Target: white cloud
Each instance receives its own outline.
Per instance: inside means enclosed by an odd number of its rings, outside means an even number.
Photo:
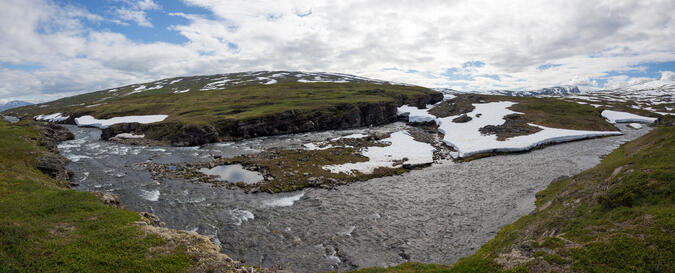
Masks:
[[[187,4],[208,9],[212,15],[185,14],[171,10],[175,16],[187,19],[185,24],[175,24],[170,28],[189,40],[183,44],[132,42],[122,34],[89,28],[86,23],[104,20],[148,27],[153,25],[147,11],[161,11],[161,7],[152,0],[118,0],[117,18],[102,18],[85,10],[56,4],[48,0],[5,0],[0,7],[0,62],[41,64],[46,68],[33,71],[20,71],[0,68],[0,97],[45,99],[132,83],[180,75],[206,74],[253,70],[298,70],[339,72],[433,87],[448,87],[460,89],[497,89],[538,88],[562,84],[585,84],[590,88],[596,86],[595,78],[606,78],[609,85],[637,80],[618,76],[609,77],[608,71],[626,71],[644,63],[675,61],[675,21],[670,20],[675,2],[667,0],[641,1],[506,1],[432,0],[423,2],[399,0],[338,1],[280,0],[182,0]],[[459,68],[469,61],[482,61],[485,65],[462,70],[463,79],[453,79],[442,75],[450,68]],[[537,68],[545,64],[560,65],[543,70]]]
[[[130,21],[134,22],[140,26],[144,27],[148,27],[152,28],[153,26],[148,17],[146,11],[149,10],[157,10],[161,7],[152,0],[139,0],[135,1],[131,0],[122,0],[122,2],[126,4],[126,6],[122,6],[115,9],[115,12],[119,20],[118,22],[124,25],[129,24],[125,21]]]
[[[663,81],[675,81],[675,72],[671,71],[661,71],[661,76],[660,80]]]

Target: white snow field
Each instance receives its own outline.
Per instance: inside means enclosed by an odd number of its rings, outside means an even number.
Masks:
[[[382,142],[388,142],[392,144],[384,147],[366,147],[361,150],[361,154],[369,158],[370,161],[362,162],[323,166],[322,168],[330,171],[334,173],[350,173],[357,171],[366,174],[370,174],[376,169],[382,167],[393,168],[397,161],[403,161],[405,157],[407,159],[403,164],[416,165],[428,164],[433,163],[433,153],[435,149],[432,145],[416,141],[407,131],[400,131],[391,134],[389,138],[383,139]]]
[[[529,150],[543,144],[557,143],[602,136],[619,135],[623,133],[616,131],[589,131],[562,129],[550,128],[533,124],[529,124],[543,129],[535,134],[513,137],[499,142],[496,135],[484,135],[480,133],[479,129],[488,125],[500,125],[504,123],[503,116],[520,113],[507,109],[516,103],[505,101],[503,102],[481,103],[474,103],[475,109],[467,115],[473,119],[465,123],[456,123],[452,121],[454,118],[459,117],[459,115],[436,119],[440,131],[444,134],[444,142],[453,147],[459,152],[455,155],[461,157],[465,157],[477,154],[491,152],[516,152]]]
[[[410,123],[423,123],[435,121],[436,117],[427,112],[434,106],[432,105],[427,105],[425,109],[420,109],[414,106],[406,105],[397,108],[397,115],[403,115],[408,114],[408,119]]]
[[[605,110],[600,114],[611,123],[646,123],[651,124],[656,122],[657,118],[646,117],[633,114],[624,112],[608,110]]]
[[[115,124],[122,123],[136,123],[147,124],[162,121],[168,117],[167,115],[154,115],[134,116],[116,117],[108,119],[97,119],[90,115],[86,115],[75,119],[75,123],[79,126],[88,126],[97,127],[103,129]]]

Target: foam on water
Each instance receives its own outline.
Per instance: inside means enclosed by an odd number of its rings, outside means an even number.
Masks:
[[[160,191],[158,190],[147,191],[145,190],[140,190],[140,196],[146,200],[155,202],[159,200],[160,195]]]
[[[292,206],[295,202],[300,200],[305,194],[305,191],[301,191],[300,193],[288,196],[287,197],[275,198],[263,201],[263,206],[266,207],[285,207]]]

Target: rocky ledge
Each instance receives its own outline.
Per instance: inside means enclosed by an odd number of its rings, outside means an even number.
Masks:
[[[392,102],[340,104],[327,109],[309,111],[291,110],[271,115],[255,118],[239,120],[225,119],[217,121],[209,125],[185,125],[178,122],[165,122],[150,124],[129,123],[113,125],[103,130],[102,139],[108,140],[122,133],[144,134],[145,138],[170,144],[174,146],[196,146],[221,141],[237,140],[262,136],[276,135],[328,130],[337,130],[385,124],[397,121],[397,107],[406,104],[422,107],[439,102],[444,98],[440,92],[427,95],[408,98],[399,98]]]
[[[59,142],[74,139],[74,135],[64,127],[46,122],[31,122],[30,126],[36,129],[39,133],[38,141],[39,145],[45,147],[46,151],[42,152],[35,163],[35,167],[39,170],[58,181],[63,183],[70,184],[69,181],[73,173],[65,167],[69,160],[59,154],[57,146]]]

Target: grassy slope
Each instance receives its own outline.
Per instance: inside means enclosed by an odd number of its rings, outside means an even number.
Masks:
[[[193,91],[175,95],[169,86],[161,89],[145,91],[127,96],[123,95],[133,90],[133,86],[122,88],[118,91],[110,93],[102,91],[66,98],[49,103],[46,107],[32,106],[15,109],[7,114],[31,116],[40,114],[65,113],[72,116],[91,115],[97,118],[108,118],[129,115],[164,114],[170,115],[167,121],[178,121],[184,124],[208,124],[217,120],[230,119],[237,120],[260,117],[291,110],[307,111],[326,110],[336,105],[345,104],[395,101],[397,98],[436,93],[426,88],[397,85],[387,85],[367,83],[291,83],[268,85],[247,85],[231,87],[226,89],[206,91],[197,91],[205,83],[184,81],[174,85],[186,85],[177,88],[192,87]],[[102,104],[94,107],[85,106]]]
[[[166,243],[156,235],[144,235],[140,228],[130,223],[141,220],[138,213],[106,206],[91,193],[78,192],[61,188],[56,182],[33,167],[37,156],[43,150],[35,144],[39,134],[23,123],[13,125],[0,121],[0,272],[74,272],[79,271],[102,272],[145,272],[152,271],[175,272],[183,271],[194,263],[192,258],[182,252],[181,246],[165,254],[154,254],[148,251],[154,247],[161,248]]]
[[[537,194],[536,211],[503,228],[495,237],[474,254],[464,258],[452,265],[430,265],[410,263],[386,269],[378,268],[364,269],[359,272],[539,272],[562,271],[603,272],[673,272],[675,268],[675,194],[675,127],[660,127],[647,135],[623,145],[609,155],[597,166],[573,177],[553,182],[547,189]],[[514,253],[514,249],[522,253],[520,261]]]

